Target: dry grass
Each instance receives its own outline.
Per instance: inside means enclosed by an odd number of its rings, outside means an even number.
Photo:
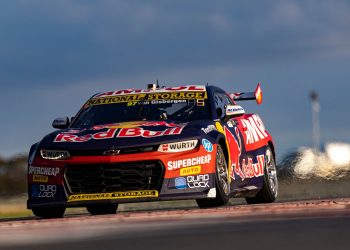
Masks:
[[[0,218],[19,217],[23,217],[32,215],[31,211],[26,209],[26,203],[27,197],[24,195],[22,195],[17,197],[1,198],[0,201]]]

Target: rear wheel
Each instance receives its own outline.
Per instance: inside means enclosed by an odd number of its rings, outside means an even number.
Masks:
[[[246,200],[248,204],[266,203],[270,203],[275,201],[277,197],[278,193],[278,182],[277,175],[276,166],[274,158],[272,151],[268,145],[267,148],[265,155],[264,177],[263,181],[263,185],[261,189],[257,194],[255,197],[247,197]]]
[[[115,214],[117,210],[118,206],[118,204],[106,204],[102,205],[98,205],[88,206],[87,208],[88,212],[92,215],[100,215],[111,214]]]
[[[32,211],[35,216],[45,218],[62,218],[65,212],[66,207],[60,207],[56,208],[33,208]]]
[[[228,204],[230,191],[229,180],[229,176],[227,167],[227,163],[225,157],[222,147],[219,145],[217,146],[216,161],[216,176],[215,180],[216,186],[216,197],[214,198],[199,199],[198,198],[197,203],[200,208],[208,208],[220,206]]]

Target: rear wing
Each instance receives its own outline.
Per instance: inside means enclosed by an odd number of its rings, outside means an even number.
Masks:
[[[234,93],[230,94],[230,97],[235,101],[236,101],[255,100],[259,106],[262,102],[262,90],[259,82],[254,92],[250,92]]]

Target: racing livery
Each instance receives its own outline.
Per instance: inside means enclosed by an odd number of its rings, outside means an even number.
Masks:
[[[63,217],[66,207],[85,207],[93,215],[115,213],[119,203],[167,200],[196,199],[200,208],[214,207],[227,204],[230,197],[245,197],[248,203],[272,202],[277,198],[278,185],[276,172],[274,144],[261,119],[257,114],[246,114],[243,108],[235,103],[242,100],[256,100],[259,105],[262,101],[262,92],[259,84],[254,92],[228,94],[220,88],[213,86],[192,85],[173,87],[160,87],[151,83],[147,89],[128,89],[95,94],[85,103],[76,116],[71,119],[67,117],[54,119],[53,127],[58,129],[31,147],[28,164],[28,207],[37,216],[46,218]]]

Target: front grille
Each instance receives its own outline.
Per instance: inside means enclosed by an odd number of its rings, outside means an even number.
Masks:
[[[159,190],[164,172],[162,163],[159,161],[140,161],[138,162],[114,163],[100,164],[66,165],[65,170],[65,181],[71,194],[90,193],[115,192],[121,191],[142,190]]]

